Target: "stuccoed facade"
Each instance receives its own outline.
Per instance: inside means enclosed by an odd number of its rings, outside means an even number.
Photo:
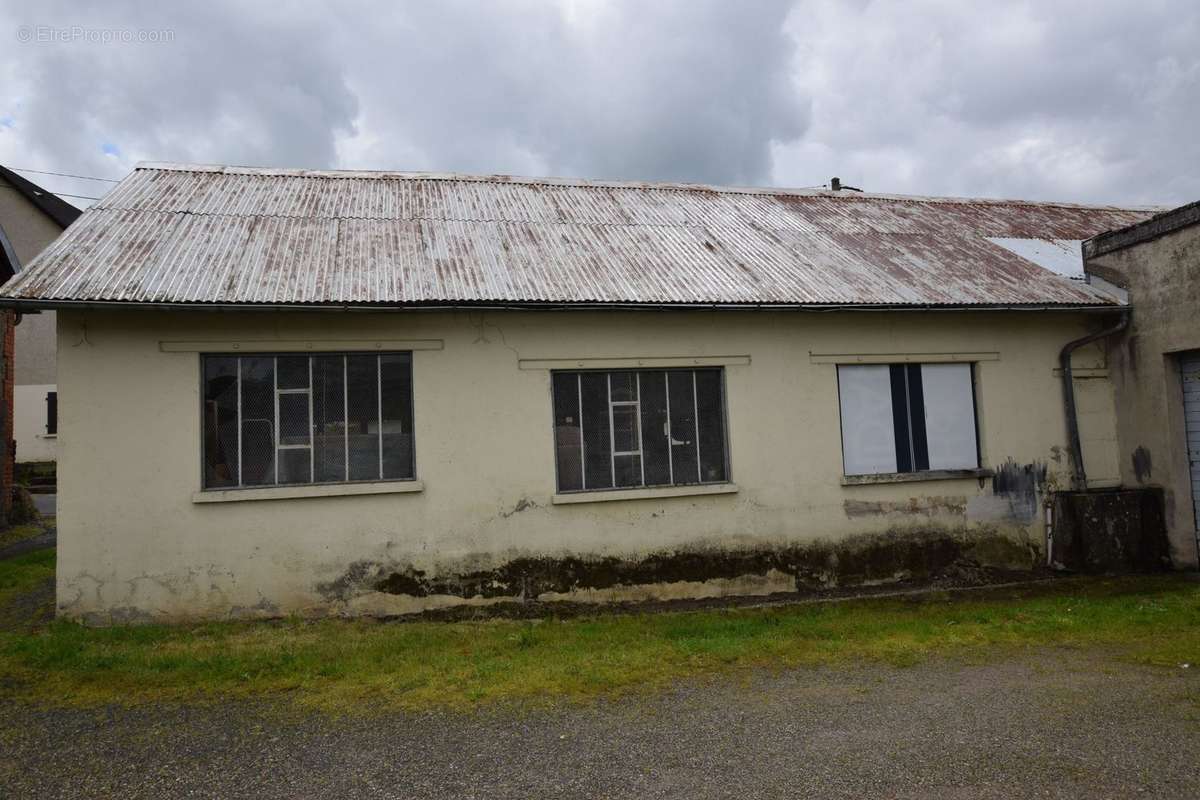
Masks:
[[[60,411],[58,612],[93,622],[280,615],[395,614],[460,604],[527,599],[625,600],[769,593],[802,587],[889,581],[936,572],[954,561],[1027,568],[1043,559],[1043,493],[1061,483],[1068,467],[1057,355],[1063,343],[1105,325],[1104,315],[1088,312],[856,312],[738,311],[221,313],[139,310],[59,312]],[[201,353],[263,350],[340,351],[348,342],[418,342],[412,356],[416,481],[377,486],[379,494],[342,494],[347,487],[328,486],[317,496],[288,497],[290,489],[208,493],[202,491]],[[728,485],[567,495],[556,492],[551,365],[579,368],[679,365],[719,366],[724,370],[730,471]],[[974,361],[981,465],[997,475],[844,486],[837,363],[905,361]],[[1076,354],[1078,399],[1087,469],[1092,480],[1119,482],[1112,397],[1102,350],[1091,346]]]
[[[1197,567],[1197,519],[1183,398],[1181,364],[1200,355],[1200,327],[1195,319],[1200,302],[1200,204],[1193,203],[1133,226],[1096,237],[1085,246],[1087,270],[1127,290],[1132,310],[1128,329],[1110,343],[1110,359],[1118,413],[1118,459],[1123,485],[1162,488],[1167,529],[1173,563],[1181,569]],[[1193,445],[1193,461],[1200,461],[1200,446]]]

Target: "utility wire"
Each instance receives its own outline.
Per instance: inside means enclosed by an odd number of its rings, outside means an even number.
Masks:
[[[48,193],[63,197],[68,197],[80,199],[95,200],[101,199],[100,197],[79,195],[60,192],[55,192],[44,189],[42,190]],[[0,188],[16,191],[21,191],[11,186],[0,186]]]
[[[88,180],[115,183],[119,183],[119,180],[57,172],[15,167],[8,167],[14,171],[59,176]]]

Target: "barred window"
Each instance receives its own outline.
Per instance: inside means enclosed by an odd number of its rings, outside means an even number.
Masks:
[[[406,352],[360,354],[276,355],[207,355],[203,357],[203,421],[204,489],[384,480],[408,480],[414,478],[411,354]]]
[[[920,364],[845,365],[838,367],[844,467],[845,475],[918,472],[930,470],[972,469],[980,464],[972,363],[928,363]]]
[[[657,370],[554,372],[552,376],[558,491],[563,492],[621,488],[717,483],[729,481],[722,369],[699,369],[695,370]]]

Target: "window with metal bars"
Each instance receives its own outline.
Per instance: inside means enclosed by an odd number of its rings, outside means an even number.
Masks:
[[[844,467],[845,475],[897,473],[978,468],[980,463],[973,367],[970,363],[840,365],[838,371]]]
[[[729,478],[727,451],[723,369],[552,372],[557,476],[558,491],[562,492],[727,482]]]
[[[414,478],[411,354],[406,352],[296,355],[204,355],[203,360],[203,421],[204,489],[386,480],[409,480]]]

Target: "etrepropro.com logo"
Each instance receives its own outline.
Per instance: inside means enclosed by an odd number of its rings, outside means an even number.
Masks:
[[[44,44],[81,43],[88,44],[153,44],[174,42],[176,32],[172,29],[99,28],[78,25],[64,26],[40,25],[22,25],[17,28],[16,38],[19,43]]]

